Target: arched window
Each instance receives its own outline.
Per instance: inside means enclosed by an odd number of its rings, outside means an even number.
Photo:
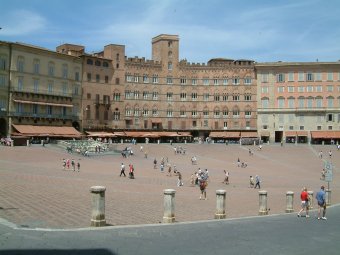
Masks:
[[[305,98],[302,96],[301,95],[298,99],[298,107],[300,108],[304,108],[305,106]]]
[[[101,62],[98,60],[95,61],[95,66],[101,66]]]
[[[89,65],[93,65],[93,60],[91,59],[87,59],[87,64]]]
[[[294,108],[295,106],[295,98],[293,97],[289,97],[288,100],[288,107],[290,108]]]
[[[233,109],[233,115],[234,119],[235,117],[239,117],[240,113],[239,107],[238,106],[234,106]]]
[[[316,102],[316,107],[320,108],[323,107],[323,98],[321,96],[317,96],[315,100]]]
[[[172,62],[168,62],[168,70],[172,70],[173,68]]]
[[[224,118],[226,118],[228,116],[229,112],[227,107],[224,107],[222,113]]]
[[[334,107],[334,97],[330,96],[328,97],[327,98],[327,107],[331,107],[330,108]]]
[[[268,108],[269,106],[269,98],[265,97],[261,99],[261,104],[262,108]]]
[[[220,116],[220,108],[219,107],[215,107],[214,110],[214,118],[219,118]]]
[[[247,105],[245,108],[245,118],[250,118],[252,114],[252,109],[250,105]]]
[[[283,97],[278,97],[277,100],[277,106],[280,108],[284,108],[285,106],[285,98]]]
[[[104,61],[103,63],[103,67],[109,67],[109,66],[108,62]]]

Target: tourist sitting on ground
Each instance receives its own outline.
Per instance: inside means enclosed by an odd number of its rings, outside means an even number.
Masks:
[[[241,168],[246,168],[247,167],[247,163],[246,162],[242,162],[241,164]]]

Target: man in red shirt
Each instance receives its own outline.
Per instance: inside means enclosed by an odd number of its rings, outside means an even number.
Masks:
[[[301,212],[305,210],[306,210],[306,218],[310,217],[309,214],[309,199],[307,189],[308,188],[304,187],[300,195],[301,201],[301,209],[298,214],[297,216],[299,217],[301,216]]]

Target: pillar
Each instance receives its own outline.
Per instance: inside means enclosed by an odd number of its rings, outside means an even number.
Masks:
[[[314,195],[313,191],[308,191],[309,205],[309,209],[313,209],[314,202],[313,199],[313,193]]]
[[[263,190],[261,191],[259,191],[259,215],[268,215],[267,202],[267,191]]]
[[[175,220],[175,192],[177,192],[173,189],[165,189],[164,192],[164,208],[163,223],[173,223]]]
[[[226,191],[224,190],[216,190],[216,206],[215,219],[225,219],[226,217]]]
[[[286,194],[286,208],[285,212],[287,213],[291,213],[294,212],[293,206],[294,198],[294,192],[290,191],[287,191]]]
[[[329,189],[327,189],[325,190],[326,194],[325,198],[326,200],[326,205],[329,206],[331,205],[331,190]]]
[[[103,186],[93,186],[89,189],[92,195],[92,209],[91,222],[91,226],[96,227],[106,226],[105,213],[105,192],[106,188]]]

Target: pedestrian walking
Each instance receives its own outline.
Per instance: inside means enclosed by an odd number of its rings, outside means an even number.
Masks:
[[[301,217],[301,213],[305,210],[306,212],[306,216],[304,217],[308,218],[310,217],[309,214],[309,199],[307,189],[305,186],[302,190],[301,195],[300,193],[301,203],[301,208],[297,215],[299,217]]]
[[[79,173],[80,170],[80,162],[78,160],[77,165],[77,169]]]
[[[66,163],[67,167],[68,170],[70,167],[70,159],[67,159]]]
[[[207,200],[206,191],[207,184],[206,179],[204,175],[206,175],[202,172],[200,172],[199,175],[198,180],[201,194],[199,199],[202,200],[202,199]]]
[[[229,171],[228,173],[225,169],[224,171],[225,177],[223,183],[226,183],[224,184],[229,185]]]
[[[248,187],[253,188],[254,188],[255,182],[254,178],[252,177],[254,176],[250,176],[249,180],[249,184],[250,186]]]
[[[324,186],[321,186],[320,192],[319,190],[316,195],[316,199],[318,204],[318,220],[322,219],[323,220],[327,220],[326,216],[325,218],[326,212],[326,200],[325,198],[326,194],[324,190]],[[322,218],[321,215],[321,210],[322,212]]]
[[[67,160],[63,159],[63,164],[62,162],[63,168],[64,171],[66,166],[66,161]]]
[[[129,166],[129,177],[130,179],[134,179],[134,167],[131,163]]]
[[[158,168],[157,167],[157,162],[156,157],[153,162],[154,164],[154,169]]]
[[[254,189],[256,189],[257,186],[260,190],[260,185],[261,181],[259,176],[257,174],[255,177],[255,185]]]
[[[125,170],[125,166],[122,162],[121,165],[121,171],[119,176],[121,177],[123,173],[124,177],[126,177]]]
[[[241,162],[239,158],[237,160],[237,166],[240,167],[241,166]]]
[[[72,170],[75,171],[75,163],[74,159],[71,160]]]
[[[178,172],[178,178],[177,185],[178,187],[183,186],[182,177],[182,175],[178,170],[177,174]]]

